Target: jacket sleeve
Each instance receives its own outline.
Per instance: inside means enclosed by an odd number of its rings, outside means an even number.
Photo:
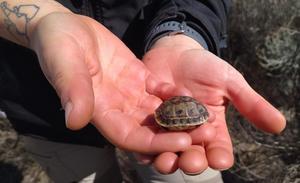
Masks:
[[[204,39],[206,43],[209,50],[210,51],[220,56],[220,49],[227,46],[226,42],[227,34],[227,17],[231,3],[231,0],[153,0],[151,7],[148,11],[144,11],[149,14],[149,24],[148,28],[146,32],[145,42],[146,50],[148,49],[146,45],[151,45],[151,42],[160,34],[155,31],[158,26],[166,22],[170,21],[183,22],[194,30],[196,30]]]

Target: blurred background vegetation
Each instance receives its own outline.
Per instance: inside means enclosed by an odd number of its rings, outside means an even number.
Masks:
[[[296,183],[300,182],[300,137],[299,133],[300,117],[300,0],[266,0],[262,1],[258,0],[234,0],[234,4],[229,19],[229,49],[225,58],[240,71],[253,88],[279,109],[283,113],[287,119],[287,128],[281,135],[270,135],[257,130],[250,125],[243,117],[238,114],[231,105],[228,109],[228,123],[234,146],[235,156],[235,166],[225,173],[224,177],[228,182],[247,183],[253,182],[262,183],[270,182],[275,183]]]
[[[270,135],[253,128],[230,104],[228,108],[228,123],[234,146],[235,160],[235,165],[231,169],[224,172],[224,181],[230,183],[300,183],[300,137],[299,133],[300,117],[300,0],[233,0],[233,5],[229,19],[229,47],[225,53],[225,58],[241,72],[252,87],[280,110],[287,118],[287,129],[279,135]],[[22,142],[5,117],[4,113],[0,113],[0,182],[6,180],[7,183],[23,181],[27,183],[36,182],[51,182],[44,171],[40,167],[25,151],[23,147]],[[119,152],[120,161],[125,177],[125,182],[134,182],[135,173],[124,154]]]

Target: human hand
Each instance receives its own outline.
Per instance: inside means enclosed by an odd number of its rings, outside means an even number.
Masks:
[[[151,75],[141,61],[137,59],[123,43],[110,32],[96,21],[84,16],[77,15],[70,13],[53,13],[42,18],[36,26],[31,35],[31,47],[37,53],[41,67],[45,75],[57,92],[61,99],[62,104],[66,112],[66,123],[68,128],[75,129],[79,129],[85,126],[89,121],[112,143],[120,148],[132,151],[146,153],[158,153],[168,151],[174,152],[186,149],[191,143],[191,139],[189,135],[183,132],[173,133],[161,133],[159,129],[152,123],[151,118],[148,117],[160,103],[160,99],[147,93],[146,88],[147,82],[155,85],[156,81],[152,79]]]
[[[176,95],[191,95],[198,100],[205,104],[209,111],[210,115],[209,122],[189,132],[192,138],[192,145],[188,150],[184,151],[179,155],[171,152],[164,153],[159,155],[154,162],[154,166],[162,173],[170,173],[179,168],[185,172],[190,174],[199,173],[205,170],[208,166],[214,169],[223,170],[231,167],[234,160],[232,146],[225,119],[225,114],[227,103],[232,102],[239,112],[248,119],[258,128],[271,133],[278,133],[284,129],[285,125],[285,119],[282,114],[251,88],[247,83],[241,74],[226,62],[208,51],[204,50],[199,44],[189,37],[181,35],[160,38],[144,57],[143,60],[148,69],[161,80],[165,82],[165,84],[148,88],[149,92],[164,99]],[[141,159],[152,159],[148,156]]]

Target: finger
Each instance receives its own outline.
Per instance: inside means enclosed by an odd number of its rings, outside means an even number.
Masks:
[[[286,122],[284,116],[274,107],[261,96],[252,89],[241,75],[234,72],[238,71],[230,71],[233,73],[228,81],[227,86],[228,92],[230,99],[239,112],[252,122],[255,126],[267,132],[274,133],[279,133],[285,128]]]
[[[217,170],[225,170],[233,166],[234,160],[233,153],[229,147],[232,144],[228,144],[228,143],[221,140],[216,140],[208,145],[206,148],[206,154],[209,166],[210,167]]]
[[[204,148],[201,146],[193,145],[187,150],[182,153],[178,161],[178,166],[181,170],[187,174],[191,174],[191,175],[195,174],[199,174],[208,168],[208,163],[206,157]]]
[[[77,46],[76,43],[72,44],[72,41],[64,42],[64,40],[59,40],[59,47],[56,41],[53,43],[49,42],[47,47],[52,49],[46,49],[40,48],[38,52],[39,60],[43,71],[49,81],[55,89],[59,96],[60,96],[61,102],[65,110],[66,118],[66,124],[68,128],[73,129],[79,129],[86,125],[91,118],[93,112],[94,100],[94,96],[92,86],[92,82],[90,74],[85,63],[85,60],[81,54],[80,50]],[[68,49],[62,51],[61,48],[64,44]]]
[[[192,130],[188,133],[191,135],[192,139],[192,144],[200,144],[198,145],[204,144],[215,139],[216,135],[216,130],[214,126],[213,128],[213,125],[209,123],[206,123],[200,126],[195,129]]]
[[[192,94],[189,90],[184,87],[182,87],[176,86],[170,83],[157,81],[159,80],[158,79],[152,76],[150,76],[147,78],[147,82],[146,86],[147,92],[148,92],[153,95],[157,96],[162,99],[164,100],[169,98],[173,96],[192,96]]]
[[[114,144],[119,147],[126,150],[147,154],[164,152],[169,151],[173,152],[185,150],[191,143],[191,138],[187,133],[183,132],[161,132],[159,128],[154,124],[151,126],[141,126],[140,122],[130,116],[127,115],[117,110],[112,111],[107,111],[105,114],[95,113],[94,121],[93,123],[106,138]],[[146,125],[150,123],[145,122]],[[147,120],[147,118],[144,119]]]
[[[234,161],[232,144],[231,141],[226,124],[225,119],[225,114],[220,112],[217,116],[216,120],[213,122],[216,130],[216,136],[214,140],[205,143],[206,156],[208,161],[209,167],[219,170],[224,170],[230,168],[233,164]]]
[[[175,153],[171,152],[165,152],[157,156],[153,164],[153,165],[156,170],[162,174],[170,174],[174,172],[178,169],[178,157]]]

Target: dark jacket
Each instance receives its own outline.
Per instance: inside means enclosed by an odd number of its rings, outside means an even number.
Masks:
[[[117,0],[59,0],[62,4],[75,12],[89,16],[100,22],[126,43],[126,45],[140,58],[143,54],[147,43],[151,42],[153,38],[153,30],[159,25],[165,22],[170,21],[186,22],[191,27],[202,35],[206,42],[210,51],[218,55],[223,47],[226,47],[226,20],[230,4],[229,0],[148,0],[129,0],[125,1]],[[8,117],[17,131],[21,133],[35,135],[56,141],[101,146],[106,143],[104,139],[93,126],[89,125],[83,129],[78,131],[71,131],[65,128],[64,119],[64,112],[61,107],[60,101],[55,92],[43,75],[39,67],[36,56],[32,51],[16,45],[4,40],[0,40],[0,109],[6,112]]]

